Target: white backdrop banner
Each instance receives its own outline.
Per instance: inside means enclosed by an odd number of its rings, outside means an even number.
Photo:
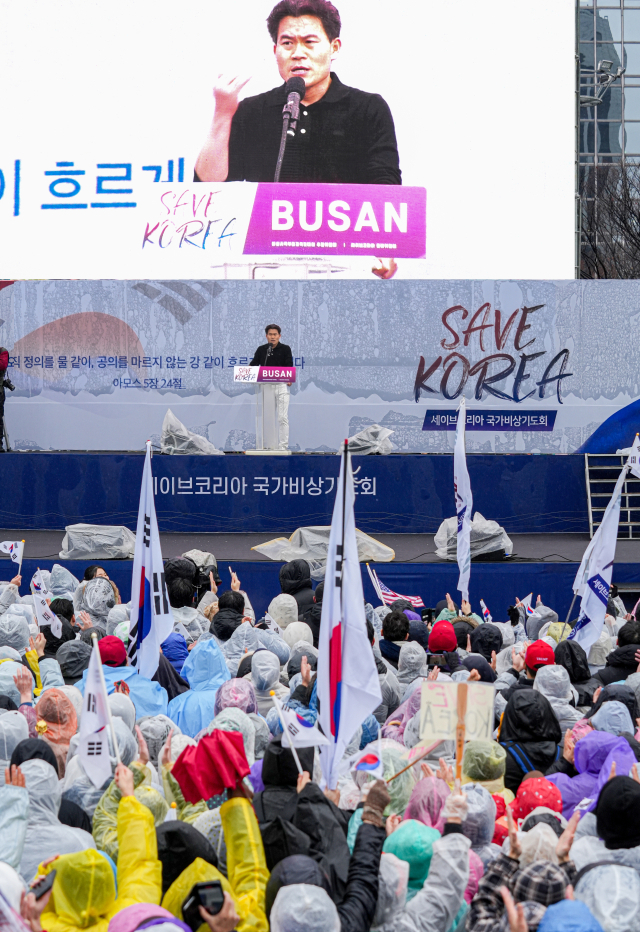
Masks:
[[[141,450],[149,437],[158,445],[164,415],[169,406],[183,424],[224,450],[245,450],[255,446],[255,387],[233,382],[233,366],[247,364],[265,339],[265,325],[279,323],[283,342],[291,346],[297,373],[289,411],[292,450],[337,451],[341,440],[377,423],[394,431],[390,439],[395,452],[452,452],[459,397],[467,398],[467,452],[609,452],[630,445],[639,427],[640,386],[632,347],[638,344],[640,282],[532,281],[332,282],[227,282],[167,280],[100,281],[5,282],[0,290],[0,345],[10,349],[9,377],[17,389],[7,394],[5,409],[10,437],[16,449]]]

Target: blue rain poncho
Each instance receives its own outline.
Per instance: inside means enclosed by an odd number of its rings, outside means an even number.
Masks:
[[[111,667],[102,665],[108,695],[115,691],[115,682],[122,680],[126,681],[130,689],[129,696],[135,706],[137,719],[149,715],[167,714],[168,698],[166,690],[158,684],[137,673],[135,667]],[[80,681],[74,684],[84,696],[87,673],[85,669]]]
[[[167,714],[180,728],[184,734],[194,737],[213,720],[216,694],[219,687],[231,677],[224,655],[214,639],[208,639],[197,644],[192,650],[182,669],[182,677],[190,684],[190,690],[176,697],[169,703]]]

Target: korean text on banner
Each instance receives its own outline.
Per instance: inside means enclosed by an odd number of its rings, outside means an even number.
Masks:
[[[422,683],[420,718],[420,738],[425,742],[455,739],[457,722],[457,696],[459,684],[452,682],[427,682]],[[466,683],[468,694],[467,710],[465,717],[465,740],[491,740],[493,727],[494,688],[489,684],[475,683]]]

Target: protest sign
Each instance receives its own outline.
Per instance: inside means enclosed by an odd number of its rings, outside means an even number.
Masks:
[[[491,740],[493,728],[493,714],[494,692],[492,685],[474,682],[462,684],[451,682],[426,682],[422,686],[420,717],[420,738],[425,741],[455,740],[458,717],[457,710],[458,689],[464,685],[467,690],[467,707],[464,719],[466,741],[482,739]]]

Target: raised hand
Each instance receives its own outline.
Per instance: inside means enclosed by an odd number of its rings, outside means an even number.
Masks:
[[[393,833],[399,826],[402,822],[402,816],[396,814],[392,814],[387,817],[385,827],[387,836]]]
[[[234,570],[231,574],[231,589],[234,591],[239,591],[241,587],[241,582]]]
[[[46,640],[44,634],[39,632],[34,640],[33,636],[29,638],[29,650],[36,651],[38,658],[42,658],[44,655],[44,651],[46,644]]]
[[[451,597],[449,593],[446,593],[445,597],[446,599],[447,605],[447,609],[450,611],[455,611],[455,606]]]
[[[471,614],[471,606],[469,602],[463,599],[461,602],[461,613],[466,616]]]
[[[238,105],[240,92],[252,77],[250,76],[246,77],[240,76],[229,77],[222,74],[218,74],[214,84],[213,91],[216,113],[231,116],[235,115]]]
[[[421,770],[424,778],[434,778],[435,774],[431,767],[425,761],[421,765]]]
[[[454,779],[452,767],[445,762],[444,758],[439,758],[439,767],[436,776],[448,784],[452,784]]]
[[[312,676],[312,672],[311,665],[308,663],[306,654],[301,659],[301,675],[302,685],[308,688],[310,684]]]
[[[438,676],[440,672],[440,668],[437,666],[433,666],[430,670],[427,677],[427,680],[432,682],[437,680]]]
[[[510,805],[506,805],[506,814],[508,829],[508,834],[510,845],[509,856],[515,860],[519,860],[521,853],[521,848],[517,830],[513,816],[513,812]]]
[[[79,629],[83,631],[93,627],[93,623],[89,614],[85,611],[79,612],[77,617],[76,624]]]
[[[25,787],[25,778],[19,766],[15,765],[11,765],[9,768],[5,768],[5,784],[8,785],[20,787]]]
[[[505,906],[505,910],[509,923],[509,928],[510,932],[528,932],[528,925],[525,917],[523,903],[516,904],[508,888],[503,885],[500,890]]]
[[[297,793],[301,792],[307,784],[311,782],[311,777],[308,771],[303,772],[298,774],[297,783]]]
[[[130,796],[134,796],[134,774],[128,767],[121,763],[117,765],[114,778],[117,786],[121,793],[122,797]]]
[[[581,815],[580,811],[574,811],[565,829],[559,838],[556,847],[556,853],[561,864],[569,860],[569,854],[574,840],[575,834]]]
[[[388,280],[394,276],[398,267],[396,260],[392,258],[377,258],[376,261],[379,265],[372,267],[371,271],[378,277],[384,280]]]
[[[21,666],[13,677],[14,682],[20,694],[20,699],[21,703],[30,703],[32,700],[33,680],[30,672],[26,667]]]
[[[22,579],[22,575],[18,574],[10,580],[10,584],[15,585],[18,587],[20,587]]]
[[[481,680],[480,672],[475,668],[470,671],[469,676],[467,682],[476,682]]]
[[[173,732],[173,727],[170,731],[163,750],[162,758],[160,761],[161,767],[162,765],[169,766],[171,763],[171,743]]]
[[[512,666],[519,674],[524,669],[525,663],[525,656],[521,653],[516,653],[515,646],[512,649]]]
[[[139,726],[137,724],[135,727],[138,743],[139,752],[138,759],[144,766],[149,762],[150,758],[148,747],[147,743]]]
[[[574,763],[574,753],[576,741],[570,728],[565,732],[564,741],[563,758],[573,765]]]
[[[490,665],[493,671],[496,672],[497,666],[497,655],[495,649],[491,654],[491,661]]]

